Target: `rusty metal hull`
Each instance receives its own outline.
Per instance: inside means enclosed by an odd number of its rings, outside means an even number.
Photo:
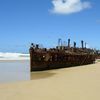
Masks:
[[[47,54],[50,54],[48,53],[38,53],[31,50],[30,51],[30,70],[33,71],[39,71],[53,69],[63,68],[75,66],[85,65],[89,64],[93,64],[95,60],[95,56],[91,54],[72,54],[58,53],[62,57],[59,61],[59,58],[58,61],[55,57],[52,61],[50,60],[46,61],[43,59],[37,61],[36,59],[38,55],[43,56]],[[51,53],[50,56],[54,56],[53,57],[57,55],[57,53]]]
[[[63,63],[57,62],[55,62],[51,64],[45,63],[46,64],[39,63],[41,64],[33,64],[31,67],[31,71],[40,71],[53,69],[64,68],[78,66],[82,65],[93,64],[95,62],[93,61],[90,63],[82,63],[84,64],[76,63],[70,63],[66,62],[68,63],[65,63],[61,62]]]

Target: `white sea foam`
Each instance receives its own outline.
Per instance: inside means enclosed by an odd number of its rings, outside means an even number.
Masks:
[[[11,53],[5,52],[7,53],[0,52],[0,60],[29,60],[29,54],[17,53]]]

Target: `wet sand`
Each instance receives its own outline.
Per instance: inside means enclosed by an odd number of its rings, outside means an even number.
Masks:
[[[30,65],[29,60],[18,60],[20,61],[16,60],[8,60],[4,61],[6,60],[2,61],[4,60],[0,61],[0,84],[6,83],[10,83],[19,81],[30,80]]]
[[[29,81],[20,82],[5,84],[0,84],[0,100],[100,100],[100,62],[98,62],[95,64],[82,66],[76,67],[67,68],[54,70],[39,72],[32,72],[31,75],[31,80]]]

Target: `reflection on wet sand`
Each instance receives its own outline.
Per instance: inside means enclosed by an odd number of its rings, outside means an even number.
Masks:
[[[41,79],[51,77],[55,75],[56,73],[49,72],[43,71],[41,72],[33,72],[29,73],[32,74],[30,76],[31,80]]]

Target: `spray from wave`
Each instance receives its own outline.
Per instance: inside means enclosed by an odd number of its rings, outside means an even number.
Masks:
[[[17,53],[11,53],[5,52],[7,53],[0,52],[0,60],[29,60],[29,54]]]

